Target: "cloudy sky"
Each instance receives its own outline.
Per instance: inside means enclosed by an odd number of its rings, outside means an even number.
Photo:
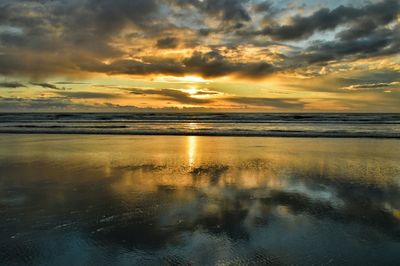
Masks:
[[[0,111],[175,111],[263,111],[304,112],[327,111],[400,112],[400,2],[396,0],[318,0],[111,0],[0,0]]]

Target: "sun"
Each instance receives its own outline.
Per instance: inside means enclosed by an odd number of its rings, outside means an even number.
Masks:
[[[207,80],[199,76],[185,76],[181,77],[171,76],[160,76],[156,78],[153,80],[158,82],[175,83],[203,83],[210,82],[210,80]]]
[[[185,76],[181,78],[183,82],[184,81],[189,82],[191,83],[195,83],[206,82],[208,81],[202,78],[203,77],[195,76]]]
[[[194,87],[190,87],[190,88],[185,90],[185,92],[191,95],[194,95],[198,93],[198,89]]]

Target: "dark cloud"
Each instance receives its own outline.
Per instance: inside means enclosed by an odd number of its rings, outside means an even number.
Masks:
[[[24,98],[2,97],[0,95],[0,111],[4,111],[9,112],[10,110],[27,111],[93,111],[105,110],[114,111],[134,111],[138,109],[137,107],[133,106],[123,106],[109,103],[93,104],[84,104],[72,102],[70,99],[63,97],[41,98],[28,99]]]
[[[367,36],[370,34],[379,27],[379,24],[375,23],[374,21],[367,18],[364,18],[358,22],[354,23],[354,25],[348,29],[342,31],[338,33],[336,37],[337,37],[344,41],[349,41],[360,38],[360,37]]]
[[[284,108],[287,109],[285,108],[291,109],[289,108],[301,109],[304,107],[304,103],[300,102],[299,99],[295,99],[273,98],[267,98],[247,97],[231,97],[229,98],[225,98],[225,100],[235,103],[243,105],[266,107]]]
[[[256,12],[264,13],[270,11],[272,7],[272,3],[268,1],[263,1],[265,2],[258,3],[254,5],[253,10]]]
[[[76,108],[83,107],[73,103],[66,99],[56,98],[42,98],[34,99],[14,98],[10,98],[0,97],[0,110],[58,110],[65,110],[65,108],[70,108],[74,109]]]
[[[141,89],[131,88],[133,89],[129,89],[130,93],[136,95],[152,95],[159,96],[160,99],[163,99],[172,100],[179,103],[186,104],[200,104],[209,103],[213,101],[209,99],[205,99],[190,97],[192,96],[188,93],[183,91],[172,89]]]
[[[247,11],[243,6],[243,2],[244,3],[249,1],[243,0],[203,0],[203,8],[208,14],[212,14],[220,16],[224,21],[233,21],[238,22],[243,21],[247,21],[251,20],[250,16]]]
[[[85,58],[103,59],[120,56],[124,54],[110,43],[112,38],[129,24],[142,29],[153,26],[159,6],[155,0],[140,0],[132,1],[126,0],[106,1],[102,0],[98,1],[89,0],[79,1],[75,0],[67,1],[4,1],[0,3],[0,25],[9,25],[16,29],[16,32],[6,32],[0,34],[0,47],[3,51],[0,57],[0,74],[14,74],[27,73],[33,76],[44,74],[63,73],[76,70],[75,64]]]
[[[241,63],[232,62],[227,59],[217,51],[206,52],[208,53],[195,52],[189,57],[185,58],[181,61],[173,60],[167,60],[151,57],[146,58],[146,61],[130,60],[117,60],[107,64],[94,60],[82,62],[80,66],[83,71],[100,72],[111,74],[129,74],[136,75],[159,74],[177,75],[181,76],[185,74],[198,74],[207,77],[217,77],[227,75],[235,75],[245,77],[259,78],[278,71],[275,67],[267,62]]]
[[[111,93],[91,92],[78,92],[65,91],[61,92],[57,92],[58,95],[64,96],[69,98],[86,99],[109,99],[118,98],[118,95]]]
[[[396,28],[392,30],[388,29],[384,29],[377,31],[365,38],[348,40],[337,40],[317,43],[308,47],[303,55],[298,58],[299,61],[311,63],[317,63],[335,60],[340,60],[346,58],[352,57],[355,59],[394,54],[400,52],[400,47],[399,29]]]
[[[399,12],[398,0],[385,0],[360,6],[340,6],[332,9],[322,8],[307,16],[294,15],[287,25],[280,22],[282,17],[276,18],[276,10],[283,6],[269,1],[241,0],[115,0],[0,1],[0,74],[7,76],[28,76],[31,80],[46,80],[47,76],[75,75],[83,72],[95,72],[110,74],[128,74],[129,75],[165,74],[165,75],[183,76],[187,74],[201,75],[205,77],[219,77],[229,75],[248,78],[261,78],[280,71],[295,71],[305,69],[315,64],[328,64],[330,61],[356,60],[360,58],[385,56],[399,53],[400,34],[396,19]],[[289,46],[279,41],[295,40],[309,37],[316,32],[338,29],[342,29],[336,34],[335,39],[306,43],[301,48],[290,47],[290,52],[272,52],[268,50],[271,45]],[[140,53],[147,49],[177,48],[181,41],[185,48],[192,48],[191,54],[180,57],[145,56],[152,53]],[[260,59],[254,59],[253,55],[251,61],[240,60],[231,56],[238,52],[233,49],[241,44],[264,49],[260,52]],[[139,42],[134,42],[139,39],[144,42],[143,46],[130,49]],[[63,89],[52,84],[49,86],[38,85],[49,89]],[[273,55],[275,58],[267,61],[263,55]],[[270,16],[266,27],[264,28],[265,16]],[[222,52],[227,49],[236,53],[231,54]],[[216,37],[211,46],[209,38]]]
[[[23,75],[36,80],[45,78],[49,76],[56,75],[62,73],[76,73],[76,66],[74,62],[79,62],[78,58],[73,57],[69,58],[66,54],[64,58],[57,54],[48,54],[44,51],[31,52],[20,48],[18,51],[10,51],[4,54],[0,54],[0,74],[7,76],[18,76]],[[86,57],[81,57],[82,61]]]
[[[12,88],[27,87],[23,84],[18,82],[0,82],[0,88]]]
[[[359,91],[384,90],[395,88],[400,88],[400,81],[396,81],[398,82],[382,83],[369,83],[359,84],[355,84],[345,87],[341,88],[344,90],[353,91]]]
[[[39,86],[43,88],[46,88],[56,90],[65,90],[68,88],[60,87],[59,87],[55,85],[49,83],[41,82],[31,82],[32,85]]]
[[[81,82],[65,81],[59,81],[61,82],[57,82],[54,84],[69,85],[84,85],[89,84],[91,83],[85,82]]]
[[[373,71],[363,72],[353,76],[352,78],[340,78],[336,80],[339,85],[342,86],[348,86],[356,84],[363,84],[384,83],[391,83],[400,81],[400,72],[398,71],[384,70],[378,71],[380,70],[377,70]]]
[[[269,26],[262,31],[262,34],[268,35],[277,40],[290,40],[304,38],[308,37],[318,31],[332,30],[342,24],[351,23],[355,23],[353,31],[358,31],[357,36],[361,36],[372,31],[369,28],[360,30],[360,25],[357,20],[361,18],[369,21],[368,27],[376,28],[375,24],[384,25],[396,19],[399,12],[399,4],[397,0],[385,0],[381,2],[367,5],[363,7],[359,8],[340,6],[332,10],[327,8],[323,8],[306,17],[300,16],[293,16],[290,24]],[[343,34],[348,36],[351,34]]]
[[[127,0],[116,0],[112,1],[104,0],[88,0],[85,7],[95,19],[90,21],[90,25],[94,25],[97,29],[101,29],[102,32],[111,32],[122,26],[127,22],[130,22],[140,26],[145,26],[150,23],[152,17],[156,14],[159,9],[159,7],[156,0],[137,0],[133,1]]]
[[[213,33],[213,29],[207,28],[202,28],[198,30],[198,34],[203,37],[207,36],[212,33]]]
[[[197,91],[193,94],[198,95],[217,95],[221,94],[220,92],[207,90],[201,90]]]
[[[244,6],[245,3],[250,2],[247,0],[202,0],[204,1],[196,0],[170,0],[169,3],[182,7],[187,7],[189,6],[197,8],[197,10],[201,12],[206,16],[211,16],[220,20],[224,22],[231,22],[235,23],[243,21],[245,22],[252,20],[248,12]]]
[[[247,63],[236,63],[228,61],[226,58],[217,51],[213,51],[206,53],[196,52],[189,58],[184,59],[183,62],[187,71],[191,73],[200,73],[206,77],[215,77],[227,75],[233,75],[231,74],[247,77],[253,77],[255,78],[265,76],[272,73],[278,71],[275,67],[267,62]]]
[[[80,66],[81,69],[85,71],[96,72],[101,72],[111,74],[130,74],[135,75],[158,74],[181,75],[185,73],[183,68],[179,62],[172,60],[164,60],[157,58],[150,58],[146,62],[135,60],[118,60],[114,61],[109,64],[106,64],[96,60],[90,60],[83,62]]]
[[[165,38],[157,40],[156,46],[159,48],[163,49],[176,48],[178,45],[178,39],[173,37],[169,37]]]

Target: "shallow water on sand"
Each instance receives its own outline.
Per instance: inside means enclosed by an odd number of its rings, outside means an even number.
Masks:
[[[5,135],[4,135],[0,139],[0,264],[9,265],[27,264],[42,265],[151,265],[155,264],[236,265],[285,264],[304,265],[398,265],[400,258],[400,141],[395,139],[264,138],[177,136]]]

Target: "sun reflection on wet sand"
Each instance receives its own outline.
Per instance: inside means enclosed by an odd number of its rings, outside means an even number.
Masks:
[[[187,136],[187,147],[188,161],[188,165],[191,167],[193,167],[195,163],[196,158],[197,146],[197,137],[195,136]]]

